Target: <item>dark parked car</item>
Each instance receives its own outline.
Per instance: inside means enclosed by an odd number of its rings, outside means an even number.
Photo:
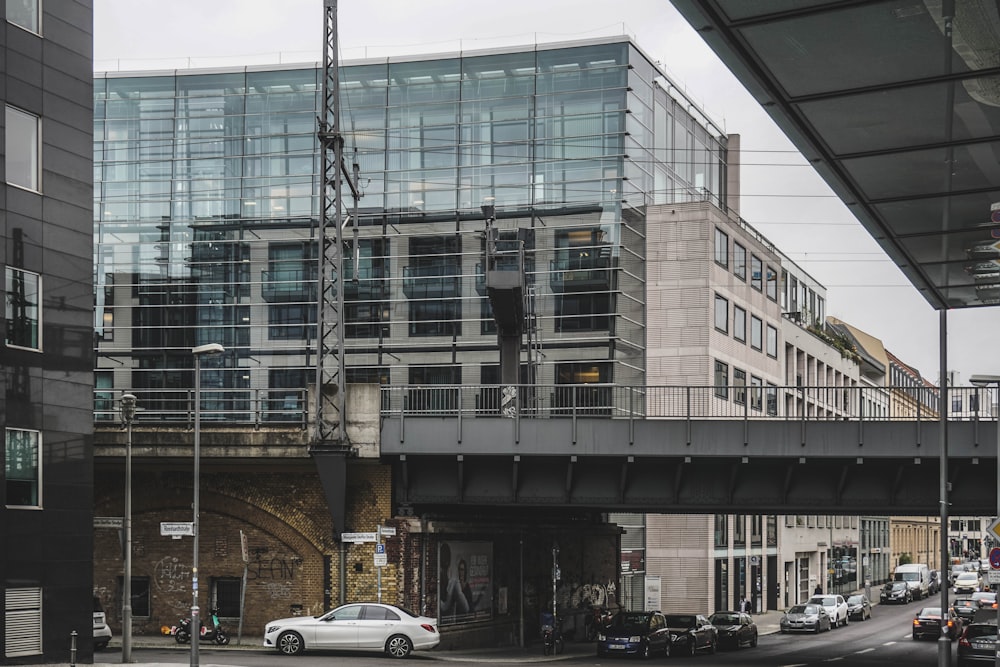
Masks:
[[[882,589],[880,595],[880,601],[883,603],[890,603],[907,604],[913,601],[912,592],[906,582],[902,581],[893,581],[885,584]]]
[[[916,615],[913,621],[912,636],[914,640],[925,638],[938,639],[942,633],[942,623],[946,624],[946,633],[949,639],[953,641],[959,637],[962,627],[962,620],[955,614],[954,609],[949,609],[943,620],[941,607],[923,607]]]
[[[957,667],[972,667],[993,664],[995,660],[995,648],[997,637],[997,627],[995,621],[991,623],[977,622],[966,626],[958,641],[957,656]]]
[[[952,608],[958,617],[967,623],[970,623],[974,620],[976,613],[979,609],[979,605],[977,601],[969,597],[961,597],[955,599],[952,603]]]
[[[672,650],[681,654],[693,655],[700,650],[704,650],[711,654],[716,652],[718,644],[718,631],[705,616],[698,614],[667,614],[666,619],[667,625],[670,631],[672,643]]]
[[[780,621],[780,632],[784,633],[796,631],[807,631],[817,633],[824,630],[830,631],[832,624],[832,620],[822,605],[816,604],[800,604],[789,608],[782,617]]]
[[[720,648],[739,648],[744,646],[755,647],[758,642],[758,629],[752,617],[746,613],[735,611],[717,611],[707,619],[718,630],[718,644]]]
[[[852,595],[847,598],[848,611],[848,615],[851,620],[858,620],[863,621],[871,618],[872,612],[871,604],[867,596],[860,594]]]
[[[655,654],[670,655],[671,645],[671,635],[664,616],[659,612],[623,611],[614,616],[610,625],[599,632],[597,638],[597,656],[617,655],[637,655],[647,658]]]

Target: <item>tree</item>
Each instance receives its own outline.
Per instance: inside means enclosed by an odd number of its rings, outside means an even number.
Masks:
[[[898,565],[904,565],[913,563],[913,559],[912,555],[908,552],[904,552],[899,555]]]

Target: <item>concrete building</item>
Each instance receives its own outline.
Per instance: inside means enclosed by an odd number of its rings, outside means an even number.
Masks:
[[[6,440],[2,452],[4,501],[0,510],[0,665],[68,661],[71,633],[78,632],[77,646],[80,662],[89,662],[92,654],[93,507],[92,448],[92,276],[91,253],[92,207],[92,25],[90,0],[47,1],[7,2],[0,34],[0,93],[5,105],[2,149],[5,180],[0,203],[0,288],[4,298],[3,343],[0,349],[0,415]]]

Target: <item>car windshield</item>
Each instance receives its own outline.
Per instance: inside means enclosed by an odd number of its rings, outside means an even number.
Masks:
[[[908,572],[904,573],[896,574],[896,579],[902,581],[919,581],[920,578],[919,573],[913,572]]]
[[[968,639],[981,638],[995,640],[996,636],[996,626],[988,624],[974,624],[967,627],[965,631],[965,637]]]
[[[961,574],[957,579],[961,581],[974,581],[979,577],[975,573],[967,572]]]
[[[920,610],[918,614],[919,617],[932,617],[941,618],[941,607],[927,607]]]
[[[813,604],[820,604],[824,606],[836,606],[836,599],[832,597],[821,598],[815,597],[809,601]]]
[[[901,590],[905,588],[906,586],[905,582],[895,582],[890,585],[890,590]]]
[[[806,605],[795,605],[789,609],[788,613],[793,614],[799,614],[814,615],[819,613],[820,608],[816,605],[812,604]]]
[[[848,605],[858,605],[863,604],[863,596],[859,595],[852,595],[847,600]]]
[[[724,613],[720,614],[713,614],[709,619],[712,624],[717,625],[732,625],[739,624],[740,619],[738,614],[729,614]]]
[[[953,604],[953,606],[958,607],[970,607],[975,606],[975,602],[971,599],[966,598],[964,599],[956,599]]]
[[[612,624],[612,628],[618,630],[623,630],[630,633],[636,633],[645,632],[648,627],[648,618],[647,614],[641,613],[636,613],[622,612],[615,616]]]
[[[692,615],[667,615],[666,618],[667,625],[672,628],[685,627],[689,628],[695,626],[695,617]]]

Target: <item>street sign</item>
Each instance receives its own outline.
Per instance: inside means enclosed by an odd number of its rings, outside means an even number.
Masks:
[[[123,517],[96,517],[95,515],[93,522],[94,528],[108,528],[119,529],[123,528]]]
[[[384,552],[382,553],[374,553],[374,563],[375,567],[383,567],[387,565],[387,556]]]
[[[989,557],[991,568],[995,570],[1000,568],[1000,548],[995,547],[990,550]]]
[[[1000,584],[1000,570],[996,569],[992,569],[988,571],[988,581],[991,585],[996,584]]]
[[[995,539],[1000,540],[1000,516],[999,518],[994,519],[988,527],[987,532]]]
[[[379,532],[383,536],[396,536],[397,532],[395,527],[380,526]]]
[[[376,532],[367,532],[365,533],[342,533],[341,538],[342,542],[362,543],[369,542],[376,542]]]
[[[377,543],[375,546],[375,553],[378,554],[384,554],[385,552],[385,544],[383,543]]]
[[[194,536],[194,526],[193,522],[161,522],[160,527],[160,532],[161,536]]]

